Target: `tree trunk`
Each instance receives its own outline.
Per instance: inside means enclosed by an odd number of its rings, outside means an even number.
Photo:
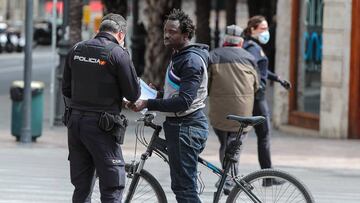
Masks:
[[[82,35],[81,37],[82,29],[82,25],[83,5],[83,0],[71,0],[69,5],[69,35],[70,45],[72,46],[76,43],[82,40]]]
[[[236,14],[237,0],[227,0],[225,1],[226,17],[226,25],[229,25],[236,24]]]
[[[171,55],[171,50],[164,47],[163,40],[163,27],[165,16],[169,14],[172,8],[179,8],[181,5],[181,1],[177,0],[146,0],[147,6],[146,12],[148,17],[147,40],[146,40],[145,65],[144,79],[148,82],[152,83],[158,87],[163,85],[163,81],[168,63]]]
[[[209,23],[211,4],[208,0],[196,0],[196,42],[206,44],[210,46],[211,44],[211,33]]]
[[[104,5],[104,9],[103,10],[104,16],[109,13],[113,13],[122,15],[125,19],[127,16],[127,9],[128,5],[127,4],[127,0],[102,0],[102,4]]]
[[[273,23],[273,16],[277,14],[276,13],[277,0],[247,0],[248,7],[249,17],[251,17],[255,15],[262,15],[266,17],[266,18],[270,25],[271,24]]]

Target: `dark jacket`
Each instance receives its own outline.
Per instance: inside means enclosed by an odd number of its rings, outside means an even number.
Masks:
[[[105,111],[113,113],[119,113],[121,110],[121,106],[123,97],[132,102],[134,102],[140,97],[140,89],[136,73],[127,51],[119,45],[116,39],[111,34],[104,32],[100,32],[92,39],[78,43],[68,53],[63,75],[62,90],[64,96],[70,98],[72,108],[87,111]],[[97,51],[96,47],[102,47],[113,44],[111,43],[115,43],[112,49],[109,53],[108,60],[101,68],[105,68],[105,73],[102,72],[103,75],[95,75],[98,67],[83,60],[76,60],[75,53],[77,52],[77,48],[83,45],[93,48],[90,54],[100,58],[103,52]],[[86,81],[83,85],[89,85],[81,88],[97,101],[97,104],[93,102],[80,101],[73,101],[74,89],[73,84],[77,82],[80,86],[82,80]],[[108,85],[110,89],[116,89],[112,103],[105,102],[101,102],[103,95],[112,96],[105,92],[107,91],[106,85]],[[92,84],[86,77],[91,76],[94,81]],[[83,74],[78,73],[80,69],[85,70]],[[101,87],[98,87],[98,84],[105,84]],[[86,74],[86,68],[90,72]],[[80,94],[86,95],[81,92],[76,93],[82,95]],[[113,83],[109,83],[110,80],[115,82]]]
[[[178,86],[178,95],[170,98],[156,99],[148,99],[148,110],[154,110],[164,112],[171,112],[175,113],[180,112],[184,112],[192,108],[196,100],[200,97],[202,98],[205,93],[207,96],[207,90],[199,95],[199,90],[204,88],[201,88],[203,82],[204,74],[206,74],[206,81],[207,79],[207,74],[206,72],[208,64],[209,56],[208,50],[208,46],[203,44],[192,44],[173,54],[169,66],[173,66],[167,69],[172,70],[174,74],[178,77],[178,81],[173,81],[175,86]],[[200,107],[197,104],[195,108],[203,108],[206,104],[201,104]],[[205,68],[203,62],[205,62]]]
[[[251,38],[246,38],[243,45],[243,48],[249,52],[254,56],[260,75],[261,81],[261,85],[264,89],[266,86],[267,79],[274,81],[278,81],[278,76],[270,71],[268,69],[269,60],[268,59],[259,43],[256,39],[249,37]]]

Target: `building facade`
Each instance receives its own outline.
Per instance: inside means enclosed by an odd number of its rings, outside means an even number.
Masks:
[[[22,0],[0,0],[0,21],[5,21],[12,25],[18,26],[22,25],[25,18],[26,12],[25,14],[26,5],[26,1]],[[44,10],[42,8],[44,4],[45,0],[33,0],[33,9],[34,7],[33,14],[33,18],[36,19],[40,17],[44,14]]]
[[[287,76],[293,84],[292,90],[287,92],[277,85],[274,90],[273,117],[275,127],[285,130],[291,129],[307,135],[309,131],[318,136],[334,138],[355,138],[360,139],[360,71],[360,0],[278,0],[277,15],[276,66],[276,72],[280,75]]]

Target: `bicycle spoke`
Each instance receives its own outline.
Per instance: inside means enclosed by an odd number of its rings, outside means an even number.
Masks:
[[[136,190],[137,197],[135,199],[135,197],[132,199],[136,200],[141,198],[146,194],[150,192],[148,191],[152,192],[151,187],[150,190],[144,190],[152,186],[148,185],[142,185],[141,188],[137,188],[137,192]],[[139,185],[141,185],[140,183]]]
[[[267,170],[255,172],[247,177],[244,177],[243,180],[244,180],[253,187],[252,191],[253,195],[257,198],[263,203],[311,203],[313,202],[312,198],[303,186],[292,177],[284,172],[280,172],[276,170]],[[243,191],[238,187],[230,194],[227,202],[239,202],[244,203],[246,202],[251,203],[253,202],[249,196]],[[285,183],[278,185],[273,180],[285,181]]]

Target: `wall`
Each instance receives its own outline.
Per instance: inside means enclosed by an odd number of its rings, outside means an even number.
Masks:
[[[6,19],[6,12],[7,0],[0,0],[0,21],[2,21]]]
[[[291,13],[291,1],[287,0],[278,0],[277,11],[277,19],[276,52],[276,57],[275,72],[280,76],[287,79],[289,78],[290,68],[289,64],[290,62],[290,47]],[[278,127],[288,122],[288,115],[289,107],[288,92],[284,88],[279,85],[274,85],[273,114],[273,126]]]
[[[323,50],[322,73],[321,101],[320,124],[320,135],[324,137],[343,138],[347,138],[348,128],[348,114],[349,92],[350,51],[351,33],[351,8],[352,4],[351,0],[325,0],[323,28]]]

